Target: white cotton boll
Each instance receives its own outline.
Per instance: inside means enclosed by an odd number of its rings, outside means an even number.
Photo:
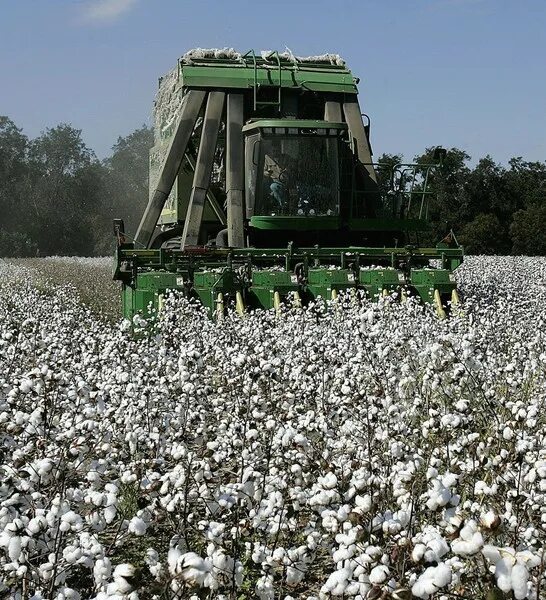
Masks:
[[[246,439],[251,440],[257,439],[259,437],[259,433],[257,429],[252,428],[247,431],[245,435]]]
[[[45,581],[49,581],[52,577],[53,571],[53,567],[54,569],[52,562],[47,562],[41,564],[38,569],[39,570],[40,578],[44,580]]]
[[[348,585],[348,581],[352,575],[351,569],[347,568],[342,568],[330,574],[327,580],[321,589],[321,592],[325,594],[330,594],[334,596],[340,596],[344,594]]]
[[[426,478],[430,480],[436,478],[438,475],[438,470],[433,467],[429,467],[427,470],[426,474]]]
[[[412,595],[424,600],[428,600],[429,596],[435,593],[436,588],[429,572],[434,567],[429,567],[419,578],[413,585],[411,589]]]
[[[450,549],[448,544],[440,535],[434,538],[427,541],[427,550],[425,553],[425,559],[429,562],[438,562],[444,555],[448,553]]]
[[[118,593],[125,594],[131,592],[133,587],[131,583],[126,579],[133,577],[135,573],[135,568],[132,564],[124,563],[119,565],[114,569],[113,576],[115,587]]]
[[[475,521],[471,520],[460,530],[460,537],[451,544],[452,551],[456,554],[466,556],[474,554],[480,550],[483,546],[483,538],[481,534],[477,529],[477,525]]]
[[[130,520],[128,527],[128,531],[138,536],[142,536],[146,533],[147,525],[144,520],[137,516],[135,516]]]
[[[373,584],[378,585],[384,583],[387,579],[389,575],[389,570],[385,565],[381,565],[374,567],[371,571],[369,575],[369,581]]]
[[[499,549],[497,547],[490,545],[485,545],[482,550],[482,553],[489,562],[493,564],[500,560],[501,556]]]
[[[20,382],[19,386],[19,390],[23,393],[25,394],[31,391],[33,386],[32,381],[29,379],[24,379]]]
[[[452,578],[452,572],[450,567],[444,563],[440,563],[435,567],[434,574],[434,579],[435,585],[439,588],[447,586],[451,582]]]
[[[115,506],[113,505],[108,505],[104,510],[104,518],[107,524],[110,524],[115,518],[117,510]]]
[[[495,574],[497,585],[502,591],[507,593],[511,591],[512,587],[512,583],[511,572],[516,559],[511,555],[505,555],[495,563]]]
[[[430,596],[443,587],[447,586],[452,581],[452,572],[450,567],[444,563],[440,563],[435,567],[428,567],[425,571],[418,579],[413,586],[411,591],[414,596],[427,600]]]
[[[35,535],[47,527],[47,522],[44,517],[33,517],[29,522],[27,526],[27,530],[31,535]]]
[[[79,515],[73,511],[68,511],[62,515],[61,520],[61,524],[64,523],[68,524],[69,529],[77,530],[82,528],[83,524],[83,520],[80,515]]]
[[[420,543],[416,543],[412,551],[412,560],[417,563],[418,562],[422,559],[425,554],[426,548],[425,544]]]
[[[286,583],[289,585],[296,585],[300,583],[304,578],[306,574],[304,570],[295,566],[289,565],[286,570]]]
[[[488,529],[493,529],[499,526],[501,521],[499,516],[491,510],[489,510],[480,517],[480,522],[482,526]]]
[[[372,499],[370,495],[367,494],[363,496],[358,495],[354,498],[356,506],[359,510],[359,512],[366,513],[370,511],[372,506]]]
[[[169,549],[167,559],[169,571],[171,575],[175,575],[177,571],[178,562],[182,554],[178,547],[174,547]]]
[[[541,564],[542,560],[541,556],[533,553],[533,552],[526,550],[516,553],[517,562],[525,565],[529,569],[535,568]]]
[[[529,573],[526,567],[522,564],[516,563],[513,567],[511,573],[511,581],[512,589],[514,593],[516,600],[522,600],[527,598],[528,590],[528,585]]]
[[[190,584],[199,585],[203,585],[211,568],[210,561],[202,558],[195,553],[190,552],[180,556],[177,562],[176,572],[180,574],[182,579]]]
[[[506,426],[503,430],[502,434],[504,439],[508,441],[509,440],[513,439],[514,436],[514,432],[510,427]]]
[[[114,578],[118,577],[129,578],[134,576],[135,572],[135,568],[132,564],[128,563],[123,563],[116,566],[114,570],[113,576]]]
[[[22,548],[21,537],[17,536],[10,537],[8,548],[8,555],[11,561],[16,562],[19,560],[21,554]]]
[[[69,564],[73,564],[77,562],[81,558],[82,554],[82,550],[80,548],[69,545],[63,549],[63,557]]]
[[[111,573],[111,562],[109,558],[105,557],[96,560],[93,569],[93,575],[96,585],[99,586],[110,577]]]
[[[356,548],[353,544],[352,546],[348,547],[344,546],[340,548],[333,552],[332,557],[333,562],[336,563],[346,560],[350,558],[355,554]]]
[[[338,484],[338,480],[335,474],[330,472],[323,477],[319,478],[319,484],[326,490],[330,490],[335,488]]]
[[[275,593],[273,585],[273,575],[266,575],[258,579],[256,583],[255,590],[257,596],[259,600],[273,600],[275,597]]]
[[[148,548],[146,552],[145,559],[146,564],[151,565],[157,563],[159,560],[159,555],[157,551],[153,548]]]

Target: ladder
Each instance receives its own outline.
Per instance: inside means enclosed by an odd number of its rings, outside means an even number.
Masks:
[[[272,101],[270,100],[259,100],[259,91],[260,87],[264,87],[258,81],[258,62],[254,50],[250,50],[242,56],[243,60],[251,59],[254,73],[253,94],[253,107],[255,111],[260,107],[269,106],[276,106],[279,111],[281,107],[282,70],[281,61],[278,51],[273,51],[263,59],[268,61],[275,58],[276,69],[275,71],[279,80],[268,87],[276,87],[277,91],[277,99]]]

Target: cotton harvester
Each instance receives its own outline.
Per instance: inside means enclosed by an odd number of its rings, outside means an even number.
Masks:
[[[341,290],[361,289],[371,296],[411,293],[435,305],[440,315],[458,298],[453,271],[462,261],[463,252],[452,235],[433,248],[421,247],[420,238],[428,230],[429,172],[437,164],[402,164],[394,166],[391,189],[384,195],[372,159],[368,118],[362,114],[357,97],[357,80],[337,55],[298,58],[289,53],[192,50],[180,59],[176,69],[161,80],[155,106],[155,144],[150,153],[150,197],[134,239],[125,234],[122,220],[115,220],[114,228],[118,239],[114,278],[123,282],[123,313],[128,318],[157,309],[166,290],[177,290],[198,299],[219,317],[230,304],[242,313],[248,308],[277,308],[287,301],[298,307],[316,298],[334,299]],[[438,147],[433,163],[440,163],[446,151]]]

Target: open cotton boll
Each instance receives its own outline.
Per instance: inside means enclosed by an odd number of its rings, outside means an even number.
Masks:
[[[212,568],[212,564],[208,559],[204,559],[192,551],[179,556],[176,562],[175,573],[181,577],[181,579],[191,585],[195,585],[200,586],[209,581],[209,574]]]
[[[256,583],[255,590],[257,596],[259,600],[274,600],[275,596],[275,591],[273,583],[273,575],[265,575],[258,579]]]
[[[81,600],[81,596],[79,592],[73,588],[67,587],[62,587],[59,591],[56,597],[56,600]]]
[[[499,526],[501,522],[501,520],[498,514],[491,510],[490,510],[481,515],[480,520],[480,524],[487,529],[493,529]]]
[[[21,555],[22,546],[22,542],[21,537],[17,536],[13,536],[9,539],[8,548],[8,555],[11,561],[16,562],[18,561]]]
[[[506,554],[495,563],[495,576],[499,589],[507,593],[512,590],[512,569],[515,563],[515,558],[511,555],[506,555]]]
[[[115,567],[113,574],[114,584],[114,588],[118,593],[125,594],[132,591],[133,587],[131,583],[127,580],[135,576],[135,568],[132,564],[128,563],[123,563]]]
[[[335,571],[331,573],[321,589],[321,593],[326,594],[330,594],[334,596],[340,596],[344,594],[347,588],[350,579],[352,575],[352,570],[346,567]]]
[[[472,555],[478,552],[483,546],[483,538],[481,534],[477,529],[477,525],[475,521],[471,520],[461,529],[459,536],[461,536],[450,544],[453,553],[464,556]]]
[[[522,600],[528,597],[528,585],[529,573],[526,567],[523,564],[517,563],[512,567],[511,576],[511,584],[516,600]]]
[[[183,555],[178,547],[174,547],[169,549],[167,557],[168,568],[171,575],[175,575],[177,572],[179,558]]]
[[[388,579],[389,575],[389,569],[384,565],[378,565],[372,569],[369,575],[369,579],[370,583],[378,585],[382,584]]]
[[[109,558],[105,557],[103,558],[98,558],[95,562],[93,569],[93,574],[96,585],[99,586],[109,578],[111,574],[111,562]]]
[[[138,536],[142,536],[146,533],[147,525],[144,520],[137,516],[134,516],[130,521],[128,527],[128,531]]]
[[[329,472],[321,478],[319,478],[319,484],[326,490],[331,490],[335,488],[338,484],[338,480],[335,474],[331,472]]]
[[[116,566],[113,573],[114,578],[118,577],[129,578],[135,575],[135,568],[132,564],[128,563],[123,563]]]
[[[452,572],[450,567],[444,563],[440,563],[435,567],[428,567],[420,576],[412,587],[411,591],[414,596],[426,600],[433,594],[450,583],[452,579]]]

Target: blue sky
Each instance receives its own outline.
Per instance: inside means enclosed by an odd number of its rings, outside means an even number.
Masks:
[[[489,153],[503,164],[513,155],[532,160],[546,160],[546,0],[273,0],[263,1],[177,0],[0,0],[0,114],[8,115],[31,137],[63,121],[83,130],[84,141],[101,157],[106,156],[119,135],[126,135],[144,123],[151,123],[151,110],[158,77],[171,68],[180,54],[191,47],[234,47],[240,50],[289,48],[300,56],[333,51],[342,55],[360,80],[361,108],[372,117],[372,141],[376,157],[383,152],[402,152],[407,159],[431,145],[464,148],[475,160]]]

